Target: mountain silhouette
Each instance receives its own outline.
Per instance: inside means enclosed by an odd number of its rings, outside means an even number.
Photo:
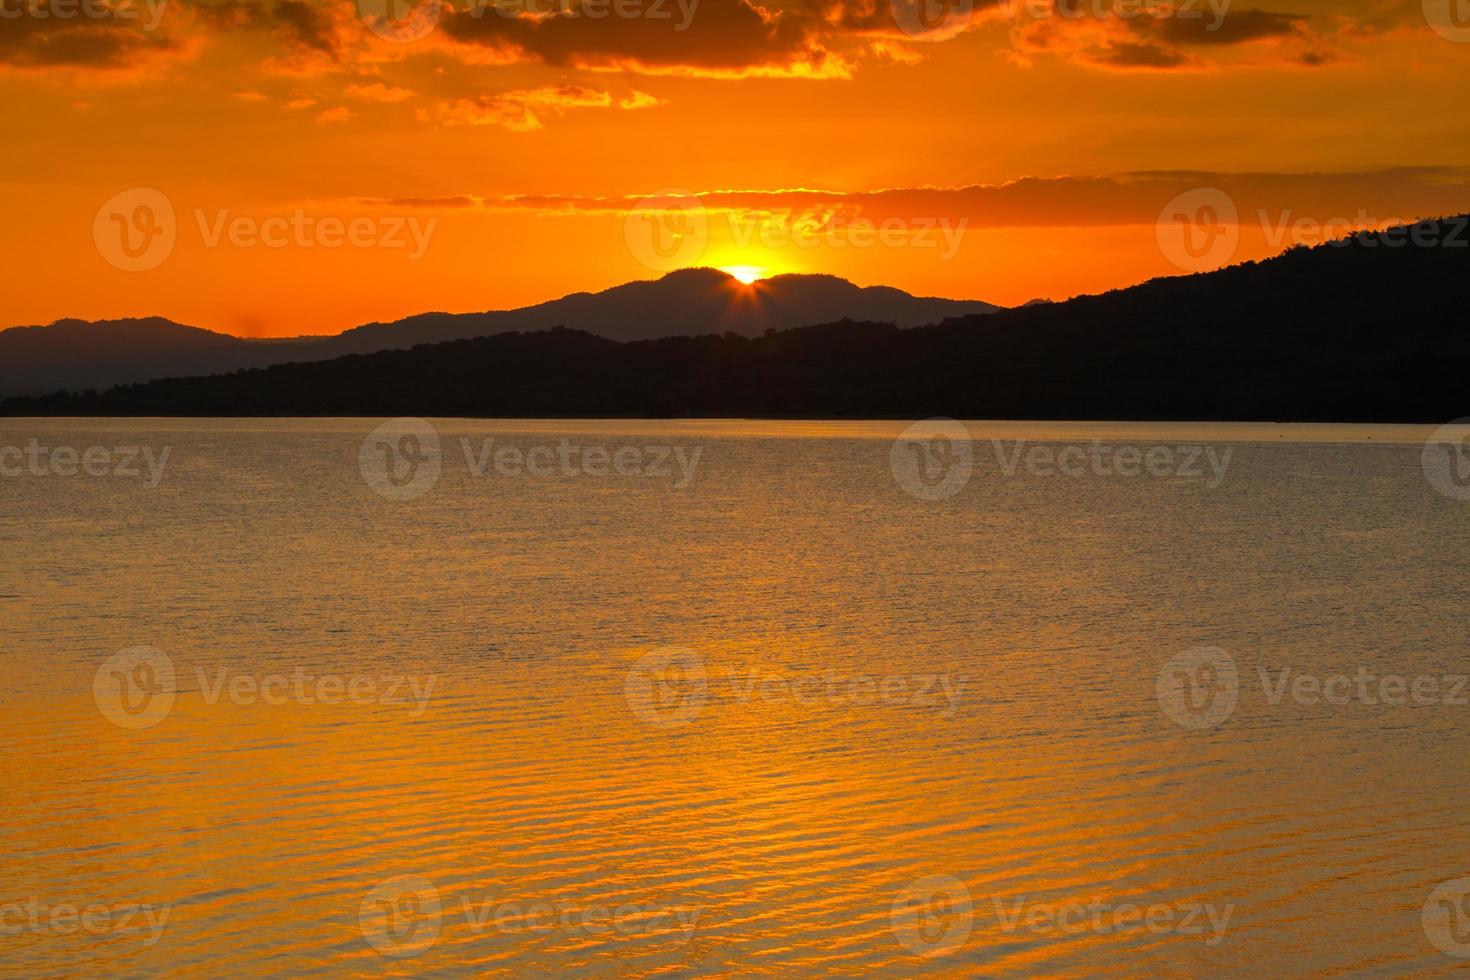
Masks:
[[[263,340],[238,338],[157,318],[99,321],[63,320],[49,326],[18,327],[0,332],[0,396],[93,389],[163,377],[213,374],[294,361],[311,361],[515,331],[537,331],[562,326],[621,341],[696,334],[731,332],[752,338],[764,332],[851,318],[913,327],[960,315],[992,312],[999,308],[983,302],[917,297],[890,287],[859,287],[838,277],[823,275],[781,275],[746,286],[725,272],[707,268],[676,271],[654,281],[632,282],[596,293],[575,293],[553,301],[514,310],[466,314],[426,313],[390,323],[368,323],[335,336]]]
[[[162,380],[89,396],[64,395],[0,402],[0,414],[292,416],[628,417],[900,417],[1441,422],[1470,415],[1470,331],[1463,318],[1470,303],[1470,249],[1461,235],[1470,218],[1420,222],[1415,233],[1367,234],[1205,274],[1159,279],[1128,289],[904,330],[889,324],[843,322],[744,336],[729,334],[618,342],[571,329],[523,332],[199,378]]]

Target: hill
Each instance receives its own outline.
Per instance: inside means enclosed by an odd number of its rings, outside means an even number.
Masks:
[[[88,397],[57,396],[0,403],[0,414],[565,417],[632,416],[895,417],[1384,421],[1441,421],[1470,414],[1464,380],[1470,373],[1470,330],[1464,323],[1470,292],[1470,248],[1455,233],[1468,219],[1420,222],[1419,237],[1437,244],[1413,244],[1402,231],[1368,234],[1202,275],[1155,280],[1129,289],[905,330],[890,325],[847,321],[745,337],[733,333],[620,342],[573,330],[518,333],[202,378],[165,380]]]
[[[420,344],[564,326],[614,340],[637,340],[685,334],[734,332],[743,336],[846,318],[873,320],[908,328],[963,314],[991,312],[998,308],[982,302],[919,297],[888,287],[860,287],[831,275],[783,275],[746,286],[726,273],[708,268],[674,271],[658,280],[633,282],[596,293],[579,293],[522,309],[468,314],[426,313],[390,323],[370,323],[331,337],[314,336],[266,341],[238,338],[158,318],[99,321],[63,320],[48,326],[19,327],[0,332],[0,395],[40,394],[61,390],[84,390],[171,376],[213,374],[280,363],[328,360],[345,354],[409,348]]]

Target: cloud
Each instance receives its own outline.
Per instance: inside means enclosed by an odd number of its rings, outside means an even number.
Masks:
[[[278,31],[292,41],[306,48],[335,56],[338,47],[331,21],[317,8],[302,0],[279,0],[272,9],[271,16]]]
[[[661,104],[657,99],[637,91],[615,103],[612,93],[576,85],[561,85],[512,91],[495,95],[455,99],[440,104],[435,117],[423,111],[420,119],[434,119],[446,125],[494,125],[517,132],[530,132],[544,128],[543,119],[549,115],[559,116],[573,109],[606,109],[615,106],[624,110],[634,110]]]
[[[1313,30],[1307,17],[1255,9],[1235,8],[1224,2],[1194,3],[1153,0],[1134,15],[1125,16],[1111,8],[1098,8],[1069,0],[1036,0],[1019,8],[1011,27],[1011,56],[1021,64],[1032,65],[1037,57],[1058,57],[1083,66],[1113,70],[1199,70],[1256,64],[1286,64],[1316,67],[1334,59],[1326,49],[1328,36]]]
[[[369,84],[350,83],[344,90],[344,95],[348,97],[377,102],[388,103],[395,103],[405,101],[413,97],[415,93],[408,89],[400,87],[391,87],[379,82]]]
[[[345,106],[338,106],[323,111],[315,117],[315,122],[320,125],[344,124],[354,118],[354,113]]]
[[[634,90],[630,95],[619,101],[619,108],[626,110],[633,110],[660,106],[668,104],[667,100],[660,99],[645,92]]]
[[[93,0],[88,9],[102,16],[83,15],[74,7],[67,7],[68,15],[52,10],[51,0],[25,0],[24,5],[7,2],[0,9],[14,11],[0,22],[0,67],[39,71],[58,68],[79,68],[115,72],[133,71],[161,57],[182,56],[189,53],[189,46],[177,39],[157,31],[163,10],[156,5],[145,7],[142,3],[118,4],[102,0]]]
[[[844,222],[859,216],[879,222],[885,219],[965,221],[970,228],[1126,226],[1156,224],[1166,206],[1179,195],[1202,188],[1217,189],[1232,201],[1242,221],[1278,221],[1343,219],[1373,223],[1433,215],[1470,212],[1470,168],[1401,168],[1352,173],[1287,173],[1143,172],[1091,177],[1027,178],[1003,184],[942,188],[896,188],[852,192],[800,189],[707,191],[674,200],[674,209],[685,209],[695,202],[706,211],[807,221]],[[520,195],[484,198],[481,206],[493,210],[528,210],[547,214],[628,213],[669,197],[640,195],[609,197]]]
[[[456,42],[561,67],[723,77],[758,75],[822,77],[847,77],[850,65],[823,44],[821,35],[832,30],[808,5],[780,8],[753,5],[745,0],[609,0],[581,5],[543,3],[526,12],[527,0],[515,0],[516,6],[507,6],[484,5],[445,13],[440,27]]]

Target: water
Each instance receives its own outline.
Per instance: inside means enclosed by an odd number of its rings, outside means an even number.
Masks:
[[[390,433],[393,484],[363,421],[0,420],[0,447],[139,447],[138,476],[52,473],[0,477],[3,864],[0,868],[0,971],[29,975],[634,976],[1451,974],[1470,956],[1467,763],[1466,623],[1470,504],[1433,490],[1420,463],[1426,431],[1410,427],[972,424],[974,473],[951,497],[924,501],[896,480],[892,451],[901,423],[435,421],[443,462],[430,487],[407,464],[413,445]],[[1223,475],[1058,475],[1043,464],[1002,471],[1014,448],[1201,446],[1229,459]],[[540,475],[496,470],[495,450],[562,446],[577,450],[569,466],[537,456]],[[141,448],[166,461],[154,486]],[[586,447],[607,449],[608,462],[583,465]]]

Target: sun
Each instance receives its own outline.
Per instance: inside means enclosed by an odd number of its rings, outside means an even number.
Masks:
[[[720,270],[728,274],[745,285],[749,285],[763,278],[766,268],[747,265],[722,266]]]

